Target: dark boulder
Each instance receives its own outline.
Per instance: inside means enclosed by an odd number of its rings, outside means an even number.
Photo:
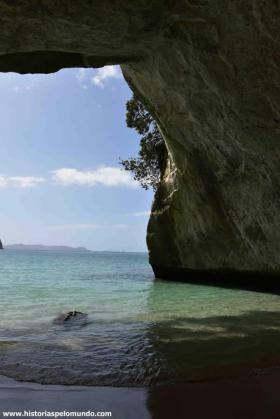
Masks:
[[[66,313],[64,313],[58,316],[53,322],[55,324],[63,324],[68,323],[70,324],[75,323],[80,324],[87,320],[88,316],[86,313],[79,312],[79,311],[74,310]]]

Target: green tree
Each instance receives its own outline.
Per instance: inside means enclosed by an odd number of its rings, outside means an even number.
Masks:
[[[139,99],[134,95],[127,103],[126,106],[127,111],[126,116],[126,122],[128,127],[136,130],[140,135],[140,149],[137,157],[131,157],[125,160],[119,161],[125,170],[132,172],[134,179],[139,182],[141,186],[145,189],[153,188],[155,192],[157,189],[166,163],[167,153],[165,143],[159,130],[156,122],[150,113]]]

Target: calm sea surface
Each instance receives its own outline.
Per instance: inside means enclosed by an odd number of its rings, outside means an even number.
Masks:
[[[154,280],[146,254],[126,253],[76,253],[4,250],[0,255],[0,287],[1,303],[0,326],[0,373],[18,379],[45,383],[142,386],[190,379],[194,373],[202,372],[209,367],[272,358],[280,355],[280,296],[274,295]],[[62,313],[74,309],[88,313],[88,321],[81,324],[67,323],[53,324],[53,320]]]

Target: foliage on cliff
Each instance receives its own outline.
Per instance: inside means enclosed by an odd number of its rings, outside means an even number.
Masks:
[[[127,113],[126,114],[126,122],[128,127],[136,130],[141,137],[140,140],[140,149],[137,157],[131,157],[125,160],[120,161],[125,170],[132,172],[134,180],[135,178],[145,190],[151,188],[156,191],[161,178],[161,174],[164,169],[167,153],[165,144],[156,122],[152,116],[140,100],[134,96],[126,104]]]

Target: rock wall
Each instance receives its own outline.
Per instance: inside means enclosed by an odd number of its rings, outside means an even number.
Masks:
[[[157,119],[166,141],[169,152],[169,160],[160,189],[156,195],[148,228],[147,241],[150,253],[150,260],[157,276],[175,278],[181,272],[198,271],[280,273],[280,169],[279,128],[280,124],[279,93],[280,42],[279,25],[280,6],[278,0],[190,0],[186,1],[136,0],[132,2],[107,0],[101,1],[24,1],[0,0],[0,71],[37,72],[50,72],[65,67],[88,67],[121,62],[125,78],[146,104]]]

